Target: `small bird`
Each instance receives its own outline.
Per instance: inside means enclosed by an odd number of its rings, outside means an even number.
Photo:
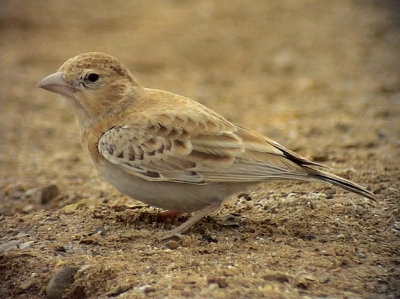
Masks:
[[[75,115],[82,130],[81,141],[83,148],[87,150],[101,176],[122,193],[147,204],[169,210],[183,212],[195,212],[188,220],[168,233],[165,238],[184,232],[202,218],[218,208],[230,196],[262,182],[279,179],[327,182],[376,201],[377,196],[360,186],[348,180],[318,169],[322,165],[312,162],[255,131],[233,123],[200,103],[179,95],[165,91],[145,88],[139,84],[126,67],[113,57],[99,52],[90,52],[81,54],[66,61],[57,72],[45,78],[39,83],[39,87],[62,95]]]

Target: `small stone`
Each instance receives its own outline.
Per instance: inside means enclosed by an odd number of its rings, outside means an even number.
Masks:
[[[225,227],[239,227],[240,225],[239,221],[236,219],[238,218],[231,214],[230,214],[226,216],[225,216],[222,221],[222,225]]]
[[[47,298],[52,299],[62,298],[62,296],[64,292],[74,281],[74,277],[77,272],[79,268],[80,267],[68,266],[61,269],[54,274],[53,275],[50,281],[47,286],[46,290]]]
[[[364,259],[367,257],[365,253],[361,252],[360,251],[357,255],[359,258]]]
[[[281,283],[285,283],[290,281],[290,276],[284,273],[267,270],[267,272],[266,270],[262,276],[262,277],[264,280],[273,281],[277,281]]]
[[[33,196],[38,191],[34,188],[32,188],[27,190],[26,189],[24,196],[25,194],[25,197],[29,198]]]
[[[53,184],[42,188],[40,191],[40,199],[42,204],[46,204],[50,202],[51,200],[55,198],[60,194],[60,190],[57,185]]]
[[[317,236],[311,235],[305,235],[303,238],[303,240],[307,241],[311,241],[317,238],[315,237]]]
[[[238,198],[243,198],[247,201],[251,201],[252,199],[250,195],[246,193],[240,193],[238,196]]]
[[[152,287],[147,287],[149,288],[146,288],[144,292],[146,293],[144,294],[149,294],[149,293],[157,291],[156,290],[156,289]]]
[[[209,234],[205,232],[202,236],[204,240],[210,243],[218,243],[218,240],[216,236],[214,235]]]
[[[15,240],[12,240],[4,243],[0,243],[0,253],[3,252],[5,252],[14,249],[18,249],[18,245],[19,241]]]
[[[36,281],[36,279],[37,273],[32,273],[31,277],[23,281],[19,284],[19,289],[23,291],[25,291],[29,289]]]
[[[95,230],[95,234],[99,235],[104,237],[106,235],[106,231],[104,227],[100,227]]]
[[[137,292],[144,294],[148,294],[152,292],[154,292],[157,290],[149,285],[145,285],[137,288]]]
[[[360,216],[364,215],[365,211],[366,210],[362,207],[358,206],[356,208],[356,212],[358,216]]]
[[[334,198],[334,194],[332,193],[330,193],[326,195],[326,199],[333,199]]]
[[[23,212],[28,213],[30,213],[35,208],[33,204],[30,204],[26,205],[22,208]]]
[[[173,250],[177,250],[175,249],[179,248],[179,243],[177,241],[173,240],[169,240],[166,244],[165,246],[170,249]]]
[[[338,210],[343,209],[343,205],[338,203],[335,203],[332,207],[333,209],[337,209]]]
[[[322,283],[326,283],[329,282],[330,278],[330,276],[327,272],[326,274],[322,275],[320,279],[321,284]]]
[[[26,249],[32,247],[32,243],[33,245],[34,241],[27,241],[29,242],[25,242],[19,245],[19,249]]]
[[[393,224],[393,228],[397,230],[400,230],[400,221],[395,221]]]
[[[296,286],[301,289],[306,290],[309,288],[312,282],[312,280],[311,280],[306,277],[297,277],[295,283]]]
[[[225,288],[229,285],[228,284],[224,278],[210,278],[207,280],[207,284],[209,285],[213,284],[217,284],[219,288]]]

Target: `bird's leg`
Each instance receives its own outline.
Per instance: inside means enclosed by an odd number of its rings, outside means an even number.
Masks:
[[[175,237],[180,237],[180,234],[187,230],[195,224],[201,219],[220,207],[221,203],[221,202],[217,201],[207,206],[206,206],[200,210],[195,212],[187,221],[175,228],[169,231],[166,235],[161,238],[161,240],[166,240]]]

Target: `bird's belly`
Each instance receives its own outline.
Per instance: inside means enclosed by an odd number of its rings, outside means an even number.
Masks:
[[[170,210],[176,210],[184,212],[190,212],[198,210],[214,202],[221,202],[230,195],[242,189],[238,186],[234,187],[226,185],[214,183],[205,185],[198,185],[181,183],[167,182],[150,182],[128,173],[122,169],[106,161],[98,165],[98,170],[101,175],[119,191],[132,198],[157,207]]]

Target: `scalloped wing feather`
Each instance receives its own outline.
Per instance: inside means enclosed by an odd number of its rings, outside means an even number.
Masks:
[[[243,134],[225,133],[218,135],[199,135],[192,138],[170,138],[162,136],[147,135],[133,126],[123,126],[114,128],[106,132],[101,138],[98,144],[98,150],[108,161],[119,166],[129,173],[150,181],[166,181],[199,184],[210,182],[253,182],[276,178],[307,176],[307,172],[302,166],[286,157],[283,152],[272,145],[259,140],[260,144],[256,144],[255,140],[248,143],[239,136],[247,137]]]
[[[231,123],[215,112],[201,104],[171,93],[147,89],[146,106],[142,111],[135,111],[135,121],[129,120],[129,124],[112,128],[103,134],[98,143],[98,150],[103,157],[112,163],[117,165],[132,174],[150,181],[166,181],[199,184],[210,182],[255,182],[275,178],[286,178],[304,177],[308,174],[307,169],[301,165],[318,165],[286,149],[281,145],[254,131]],[[158,109],[151,109],[156,105]]]

